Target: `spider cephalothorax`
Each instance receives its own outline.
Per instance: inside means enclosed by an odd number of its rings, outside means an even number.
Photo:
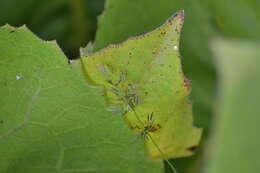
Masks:
[[[150,133],[154,133],[155,132],[161,128],[160,124],[156,124],[155,121],[154,114],[153,112],[150,114],[148,114],[147,119],[143,124],[142,122],[142,129],[140,126],[136,126],[137,128],[137,129],[141,130],[141,136],[145,141],[149,139],[149,135]]]

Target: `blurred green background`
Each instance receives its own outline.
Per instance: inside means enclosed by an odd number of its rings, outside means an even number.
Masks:
[[[103,11],[104,5],[104,0],[44,0],[40,1],[32,0],[0,0],[0,26],[7,24],[7,23],[14,26],[18,26],[25,25],[39,37],[44,40],[57,40],[58,44],[69,58],[73,59],[79,57],[79,47],[87,44],[89,40],[93,40],[95,35],[96,30],[97,16]]]
[[[243,101],[249,90],[246,86],[234,94],[238,97],[234,101],[241,99],[241,101],[224,110],[236,109],[225,116],[234,117],[230,121],[220,117],[226,115],[219,108],[222,102],[229,99],[232,103],[233,95],[229,96],[224,89],[219,90],[219,86],[224,86],[235,89],[244,83],[257,87],[259,76],[259,66],[253,66],[254,72],[247,73],[251,69],[236,65],[241,61],[246,62],[245,57],[249,62],[259,61],[260,57],[259,49],[260,33],[260,0],[254,0],[131,0],[87,0],[44,0],[40,1],[32,0],[0,0],[0,25],[9,24],[16,26],[26,25],[38,36],[44,40],[56,40],[68,58],[73,59],[79,57],[79,47],[83,47],[90,41],[95,41],[95,51],[103,48],[112,43],[118,43],[130,37],[145,33],[154,29],[163,23],[166,19],[179,10],[185,9],[185,24],[182,34],[181,47],[182,61],[185,75],[192,80],[194,108],[195,125],[204,128],[203,140],[196,154],[192,157],[173,160],[172,162],[180,173],[197,173],[212,166],[211,172],[218,172],[218,165],[223,166],[220,173],[227,172],[258,172],[260,168],[255,164],[260,158],[254,156],[260,156],[257,134],[253,134],[255,140],[240,138],[241,133],[247,136],[253,132],[259,131],[258,126],[250,123],[254,122],[260,122],[257,111],[251,113],[248,108],[243,109],[243,106],[252,102],[250,110],[257,110],[257,94]],[[242,158],[240,163],[234,163],[232,159],[237,157],[223,156],[221,146],[228,150],[243,151],[247,155],[246,160],[255,159],[246,162]],[[230,80],[223,80],[227,74],[228,69],[235,72],[239,75],[245,74],[256,75],[254,81],[244,77],[242,82],[234,83]],[[230,138],[237,149],[231,148],[225,148],[225,142]],[[231,123],[227,125],[226,131],[221,130],[219,124],[224,124],[224,120]],[[247,116],[242,125],[233,121]],[[214,163],[208,165],[207,158],[212,156]],[[211,133],[216,133],[215,143],[211,141]],[[221,63],[228,63],[228,68],[222,68]],[[228,59],[232,57],[232,61],[225,62],[224,56]],[[244,170],[238,171],[244,163]],[[103,11],[105,6],[105,10],[101,17],[97,18]],[[220,41],[216,41],[216,37],[221,37]],[[222,134],[229,134],[224,139]],[[213,143],[211,147],[208,147],[208,143]],[[227,133],[230,129],[234,133]],[[224,49],[231,46],[233,49]],[[251,125],[251,130],[246,132]],[[257,52],[252,55],[249,52]],[[224,160],[225,164],[220,162]],[[254,91],[251,87],[250,91]]]

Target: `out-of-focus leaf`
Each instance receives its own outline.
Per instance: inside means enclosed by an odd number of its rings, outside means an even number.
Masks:
[[[66,59],[55,42],[44,42],[34,36],[29,30],[24,27],[17,29],[6,26],[0,29],[0,106],[0,173],[12,173],[17,172],[36,173],[87,172],[106,172],[111,173],[118,172],[155,172],[153,173],[162,172],[162,165],[160,161],[150,160],[148,158],[141,140],[136,140],[136,135],[127,128],[124,124],[121,117],[113,115],[105,110],[104,102],[102,98],[100,89],[87,86],[83,76],[68,66]]]
[[[243,38],[248,39],[260,41],[260,11],[259,9],[260,5],[260,1],[258,0],[238,0],[234,1],[230,0],[213,0],[213,5],[212,3],[213,11],[212,9],[213,14],[213,18],[216,25],[215,27],[223,34],[226,36],[230,36],[239,38]]]
[[[257,91],[260,86],[260,48],[260,44],[238,40],[226,40],[218,39],[213,42],[212,47],[215,53],[219,74],[218,105],[216,111],[216,117],[215,135],[211,143],[211,157],[209,169],[205,172],[210,173],[233,173],[237,172],[242,173],[252,173],[259,172],[260,168],[259,160],[260,152],[260,139],[258,134],[259,130],[260,114],[259,104],[260,92]]]
[[[0,0],[0,26],[8,23],[14,26],[20,26],[26,24],[31,30],[42,38],[46,40],[57,40],[66,54],[73,58],[78,57],[78,48],[85,45],[89,40],[93,40],[96,29],[96,16],[102,11],[103,7],[103,0],[46,0],[42,1],[28,0]]]
[[[193,119],[192,115],[191,104],[188,97],[191,91],[189,81],[184,77],[181,66],[179,48],[180,34],[184,18],[182,10],[170,18],[160,27],[153,31],[141,36],[130,39],[120,45],[113,45],[94,54],[89,56],[83,56],[83,63],[88,76],[97,85],[105,86],[105,94],[110,104],[119,104],[129,123],[131,128],[140,132],[148,128],[153,128],[148,132],[152,137],[163,152],[163,156],[151,139],[145,140],[152,157],[171,158],[189,156],[194,153],[195,148],[197,148],[201,135],[201,129],[193,128]]]

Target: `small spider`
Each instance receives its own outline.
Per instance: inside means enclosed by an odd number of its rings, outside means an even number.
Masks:
[[[122,86],[123,82],[126,80],[127,73],[125,72],[121,72],[119,78],[117,82],[113,82],[112,80],[107,80],[107,81],[110,85],[111,83],[109,91],[111,91],[117,98],[114,100],[119,101],[122,103],[120,109],[112,109],[113,112],[122,112],[124,116],[127,112],[128,112],[135,109],[134,108],[139,104],[139,95],[136,90],[137,89],[136,85],[128,84],[128,85],[122,92],[122,89],[121,88],[125,88],[126,87]],[[100,66],[100,71],[106,74],[106,71],[108,71],[104,66]],[[121,86],[122,87],[119,87],[120,84]]]
[[[125,91],[124,92],[120,92],[117,88],[111,88],[110,91],[115,94],[118,98],[117,99],[118,101],[122,101],[123,103],[122,110],[123,108],[123,114],[125,114],[131,110],[133,110],[139,103],[139,95],[136,91],[136,87],[129,85]]]
[[[146,141],[149,139],[149,133],[155,132],[161,128],[162,127],[158,124],[155,124],[154,121],[155,121],[154,114],[153,112],[147,116],[147,122],[146,120],[145,124],[143,128],[141,128],[137,126],[138,129],[142,129],[141,134],[142,139]]]

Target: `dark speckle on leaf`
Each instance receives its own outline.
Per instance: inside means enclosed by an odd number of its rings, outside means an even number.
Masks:
[[[184,86],[190,88],[191,81],[186,78],[184,80]]]
[[[112,84],[114,83],[110,80],[107,80],[108,83]]]
[[[165,35],[166,33],[166,31],[162,31],[161,34],[161,35]]]
[[[192,146],[186,149],[189,151],[194,152],[197,148],[197,146]]]
[[[175,31],[178,33],[179,31],[176,25]]]

